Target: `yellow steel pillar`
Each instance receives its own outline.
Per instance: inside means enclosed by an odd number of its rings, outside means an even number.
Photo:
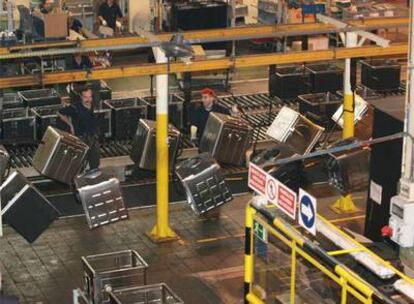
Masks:
[[[343,114],[343,133],[342,138],[345,139],[354,136],[354,97],[351,85],[351,59],[345,59],[344,76],[344,91]],[[340,213],[346,213],[357,212],[359,209],[355,205],[352,198],[352,194],[348,194],[348,195],[340,197],[331,207],[335,212]],[[345,34],[346,43],[345,43],[346,47],[355,47],[357,44],[357,33],[349,32]]]
[[[251,295],[254,272],[254,263],[253,258],[254,260],[253,239],[253,231],[254,215],[256,211],[251,207],[249,202],[246,208],[245,223],[245,243],[244,266],[244,304],[253,303],[261,303],[256,301],[248,298],[248,296],[252,297],[254,295]]]
[[[169,227],[169,186],[168,133],[168,75],[158,75],[156,78],[156,197],[157,201],[156,210],[156,224],[148,235],[154,242],[164,242],[176,240],[178,239],[177,234]],[[167,59],[162,50],[158,47],[154,47],[153,50],[155,58],[157,63],[166,63]]]

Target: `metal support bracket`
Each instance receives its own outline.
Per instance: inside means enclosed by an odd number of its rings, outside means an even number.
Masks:
[[[357,44],[362,45],[367,39],[374,42],[379,46],[384,47],[388,47],[390,43],[390,40],[384,38],[370,32],[364,31],[359,31],[361,30],[356,31],[348,24],[344,22],[340,21],[328,16],[320,14],[316,15],[317,20],[323,23],[329,24],[333,25],[339,29],[343,29],[346,32],[350,32],[355,33],[362,38]],[[345,44],[345,39],[346,35],[342,34],[340,36],[343,43],[348,47],[353,47],[358,45],[351,46]]]

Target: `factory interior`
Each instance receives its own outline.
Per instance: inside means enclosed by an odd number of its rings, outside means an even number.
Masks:
[[[407,304],[414,302],[414,99],[414,0],[4,0],[0,0],[0,304],[320,304]]]

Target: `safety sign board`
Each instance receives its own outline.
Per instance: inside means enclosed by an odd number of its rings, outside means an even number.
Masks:
[[[316,222],[317,206],[317,202],[316,198],[312,196],[301,188],[299,191],[299,224],[313,235],[316,235]]]
[[[262,242],[267,243],[268,239],[267,238],[267,232],[264,226],[260,223],[256,221],[254,221],[254,233]]]
[[[267,173],[263,170],[257,166],[252,163],[249,164],[248,181],[248,186],[253,190],[264,196],[266,196],[266,191]]]
[[[262,169],[256,165],[252,163],[249,164],[248,185],[249,187],[258,193],[264,196],[270,202],[277,205],[277,197],[278,189],[280,182],[272,176]]]
[[[262,195],[270,202],[274,204],[279,207],[282,211],[295,220],[296,218],[297,198],[297,194],[272,176],[256,165],[251,163],[249,165],[248,186],[253,190]]]
[[[290,217],[295,220],[296,216],[296,207],[297,197],[296,193],[281,183],[279,183],[278,191],[277,196],[277,206],[286,214]]]

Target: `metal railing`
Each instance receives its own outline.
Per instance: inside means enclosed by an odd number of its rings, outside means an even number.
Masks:
[[[246,209],[246,218],[244,292],[244,303],[248,304],[282,303],[364,303],[368,304],[377,303],[395,303],[391,296],[402,295],[392,286],[397,280],[402,281],[414,287],[413,280],[402,273],[368,249],[345,234],[322,217],[318,216],[318,221],[322,221],[337,233],[341,234],[349,241],[355,243],[355,248],[344,250],[335,246],[329,239],[324,238],[322,234],[318,234],[318,242],[311,240],[290,224],[275,206],[259,207],[249,203]],[[388,267],[395,275],[392,279],[383,281],[356,261],[351,253],[364,252],[383,267]],[[381,285],[386,285],[392,289],[386,293],[380,289]],[[362,268],[363,274],[359,274]]]

